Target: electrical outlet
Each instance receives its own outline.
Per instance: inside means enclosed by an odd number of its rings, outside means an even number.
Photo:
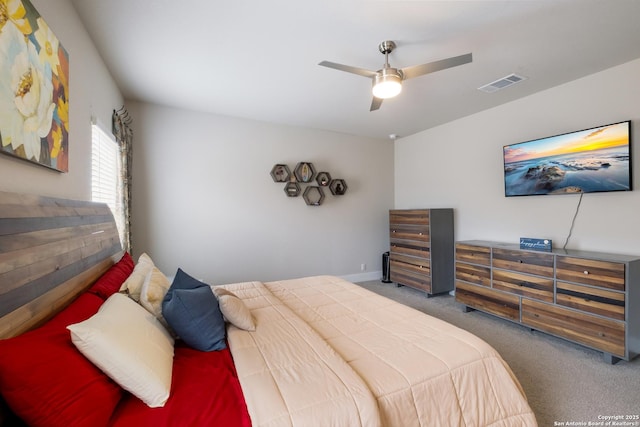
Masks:
[[[363,263],[361,265],[361,271],[366,271],[366,265],[367,264]]]

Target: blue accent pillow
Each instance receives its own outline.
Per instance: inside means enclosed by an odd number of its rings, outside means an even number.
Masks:
[[[163,300],[162,307],[162,313],[169,326],[186,344],[195,349],[202,351],[216,351],[226,348],[225,335],[225,324],[217,299],[208,285],[201,282],[178,269],[173,282]]]
[[[168,292],[170,293],[172,289],[193,289],[205,286],[210,286],[194,278],[185,272],[180,268],[178,269],[172,283],[171,288]]]

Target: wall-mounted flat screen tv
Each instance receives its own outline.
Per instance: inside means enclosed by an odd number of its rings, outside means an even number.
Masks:
[[[626,121],[564,134],[503,146],[505,196],[516,196],[619,191],[632,191],[630,121]]]

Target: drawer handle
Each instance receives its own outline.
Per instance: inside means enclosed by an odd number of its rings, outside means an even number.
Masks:
[[[590,274],[589,273],[589,271],[585,270],[583,273],[586,275]]]
[[[523,260],[518,260],[518,263],[523,263]]]
[[[534,312],[534,317],[538,318],[541,316],[539,314],[535,313]]]
[[[423,235],[422,231],[421,233],[420,231],[419,235]]]
[[[528,285],[530,283],[526,282],[519,282],[518,285],[522,287],[524,287]]]
[[[600,332],[597,334],[601,337],[606,337],[605,333],[601,332]]]

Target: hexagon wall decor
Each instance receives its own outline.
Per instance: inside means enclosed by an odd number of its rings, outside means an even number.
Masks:
[[[277,183],[284,183],[284,192],[289,197],[297,197],[302,193],[302,197],[307,205],[312,206],[318,206],[322,204],[325,198],[325,193],[322,187],[328,187],[331,194],[337,196],[344,195],[348,187],[344,179],[332,179],[331,174],[326,171],[316,172],[314,165],[310,162],[298,162],[292,172],[286,164],[275,164],[270,171],[270,175],[273,181]]]
[[[316,177],[316,181],[319,186],[328,186],[331,181],[331,177],[329,173],[327,172],[319,172]]]
[[[303,194],[303,198],[306,204],[312,206],[317,206],[321,205],[325,197],[322,188],[318,186],[308,186],[305,190]]]
[[[305,183],[311,182],[315,175],[315,169],[312,163],[308,162],[299,162],[295,168],[294,174],[298,182]]]
[[[330,190],[333,195],[344,195],[346,192],[348,187],[344,179],[332,179],[330,185]]]
[[[301,189],[298,183],[296,182],[289,182],[285,185],[284,190],[288,197],[297,197],[300,193]]]
[[[291,173],[287,165],[283,164],[275,164],[270,173],[270,174],[274,182],[286,182],[290,180]]]

